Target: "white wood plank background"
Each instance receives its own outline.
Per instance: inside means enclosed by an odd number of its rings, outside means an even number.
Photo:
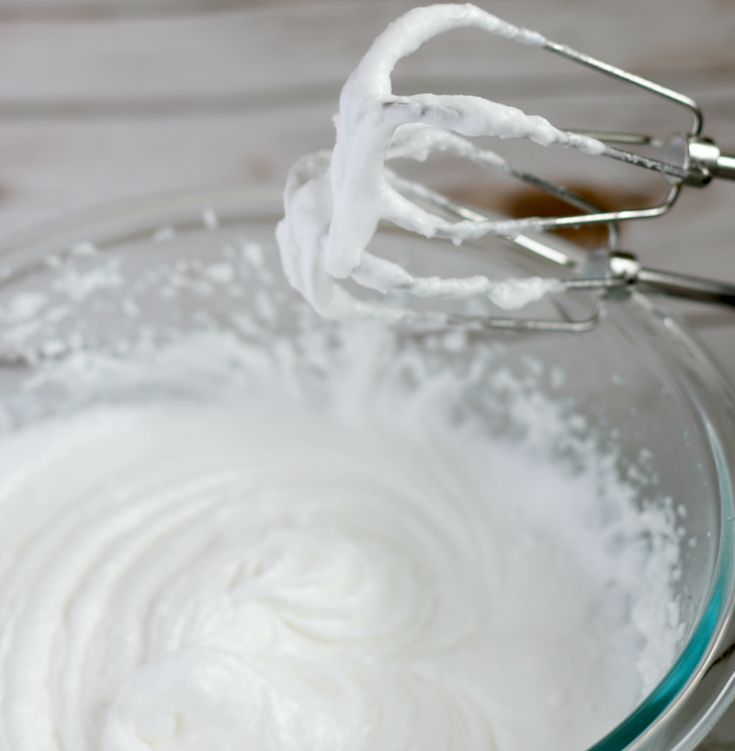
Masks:
[[[331,143],[331,117],[341,82],[379,29],[412,3],[401,0],[241,0],[0,0],[0,242],[27,227],[102,203],[149,192],[243,182],[280,186],[288,164],[302,152]],[[646,0],[489,0],[483,4],[490,11],[692,95],[704,105],[710,135],[735,148],[735,4],[730,0]],[[444,37],[399,68],[404,89],[455,89],[460,79],[473,81],[473,90],[548,115],[560,124],[664,129],[676,126],[667,109],[623,89],[605,85],[585,71],[537,53],[508,60],[508,43],[460,34]],[[656,223],[641,224],[627,230],[626,242],[652,265],[735,280],[735,184],[717,184],[703,191],[691,191],[671,215]],[[676,306],[675,310],[689,321],[735,384],[735,312],[698,306]],[[735,712],[704,748],[713,751],[735,748]],[[599,175],[582,171],[572,176],[599,182]],[[618,187],[630,188],[628,173],[617,177]]]

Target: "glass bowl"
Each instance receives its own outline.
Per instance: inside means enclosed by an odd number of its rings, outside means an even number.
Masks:
[[[624,749],[692,750],[726,709],[735,690],[735,636],[730,625],[735,587],[733,475],[735,471],[735,406],[728,388],[705,354],[682,328],[643,297],[629,294],[606,299],[599,324],[586,334],[478,332],[461,339],[452,356],[452,368],[470,362],[474,347],[493,347],[503,368],[519,373],[542,368],[536,384],[573,404],[575,413],[585,417],[585,430],[614,443],[621,467],[637,464],[645,447],[647,473],[640,484],[654,483],[659,494],[676,499],[688,535],[698,543],[684,548],[679,586],[686,630],[676,662],[640,705],[593,748],[597,751]],[[83,349],[106,353],[112,368],[124,366],[125,351],[120,344],[136,338],[151,347],[198,327],[230,327],[237,313],[257,305],[257,281],[232,296],[219,251],[246,240],[273,247],[272,232],[282,210],[277,196],[245,187],[214,192],[156,197],[117,206],[46,228],[5,248],[0,257],[0,391],[5,431],[52,413],[78,406],[57,384],[39,386],[39,374]],[[481,244],[451,251],[387,229],[379,237],[383,252],[410,256],[413,267],[451,265],[453,272],[481,268],[520,276],[538,273],[537,261],[502,247],[490,257]],[[176,293],[167,294],[153,276],[131,302],[129,291],[161,263],[181,276]],[[282,288],[285,309],[295,298],[280,280],[276,252],[264,258],[265,270]],[[560,303],[544,303],[538,314],[558,315]],[[31,411],[20,406],[32,392],[37,398]],[[580,298],[562,304],[582,309],[590,302]],[[502,414],[489,412],[488,419],[502,423]],[[563,371],[563,380],[544,376]]]

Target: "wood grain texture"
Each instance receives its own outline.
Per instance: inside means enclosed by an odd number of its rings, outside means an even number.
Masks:
[[[21,229],[91,206],[147,192],[244,182],[280,186],[288,165],[302,152],[329,145],[339,85],[377,32],[412,3],[401,0],[131,0],[0,0],[0,242]],[[709,134],[735,148],[735,3],[717,0],[673,4],[667,0],[494,0],[485,6],[494,13],[695,96],[705,106]],[[523,106],[567,126],[640,128],[664,132],[681,124],[668,108],[542,53],[520,54],[511,44],[468,31],[442,37],[399,67],[397,89],[456,91],[458,87]],[[719,184],[702,191],[690,191],[673,213],[660,221],[628,227],[625,241],[651,265],[735,280],[735,248],[730,236],[735,225],[735,185]],[[690,323],[735,383],[735,312],[700,306],[674,306],[674,310]],[[639,177],[561,161],[570,178],[598,183],[607,178],[634,194]],[[721,725],[703,751],[735,750],[735,712]],[[558,152],[534,156],[540,169],[559,167]],[[440,175],[447,188],[467,188],[450,168]]]

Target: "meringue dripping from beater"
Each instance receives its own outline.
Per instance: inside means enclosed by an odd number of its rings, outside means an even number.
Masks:
[[[285,215],[276,231],[283,267],[290,282],[324,317],[338,319],[373,317],[389,322],[405,322],[417,317],[402,304],[391,304],[386,296],[393,291],[420,297],[459,300],[482,297],[507,310],[517,309],[561,288],[559,281],[538,277],[498,280],[482,275],[461,278],[417,277],[397,263],[371,253],[368,248],[381,219],[428,238],[439,237],[458,243],[490,234],[508,236],[534,228],[534,220],[450,221],[420,207],[399,190],[401,182],[384,163],[394,157],[425,160],[431,152],[444,151],[467,157],[463,137],[525,138],[542,145],[560,144],[591,154],[599,154],[605,146],[596,139],[557,129],[542,117],[528,115],[516,108],[476,96],[420,94],[401,96],[392,94],[391,74],[397,62],[437,35],[459,28],[477,28],[528,46],[541,46],[545,40],[539,33],[515,26],[471,5],[441,4],[413,9],[392,23],[373,43],[343,87],[335,120],[336,140],[333,150],[304,156],[291,168],[284,194]],[[379,294],[368,300],[354,296],[345,284],[348,280]]]

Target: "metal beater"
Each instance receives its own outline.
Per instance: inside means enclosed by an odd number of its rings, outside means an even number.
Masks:
[[[641,133],[574,131],[582,135],[592,136],[606,144],[601,156],[659,173],[671,184],[661,204],[644,208],[605,211],[557,183],[516,168],[495,152],[480,148],[458,136],[463,143],[462,156],[480,164],[498,169],[505,174],[543,191],[579,210],[577,215],[533,219],[534,233],[508,235],[506,239],[530,253],[566,270],[576,272],[578,276],[558,279],[565,290],[611,290],[634,287],[648,291],[735,306],[735,285],[692,276],[645,268],[633,254],[619,249],[618,226],[619,222],[658,217],[668,212],[676,202],[684,186],[705,187],[715,178],[735,179],[735,155],[723,153],[714,141],[702,135],[704,118],[700,105],[687,96],[563,45],[546,40],[543,48],[561,57],[648,92],[686,110],[692,119],[687,132],[674,134],[663,140]],[[582,264],[539,233],[567,228],[606,224],[609,232],[608,249],[602,269],[599,257]],[[593,314],[583,320],[500,317],[453,316],[452,322],[494,328],[557,331],[582,331],[595,327],[600,315],[599,304]],[[400,191],[433,211],[461,220],[487,221],[487,215],[459,203],[422,185],[392,175],[392,181]],[[623,146],[642,146],[657,148],[661,158],[652,158],[627,150]]]

